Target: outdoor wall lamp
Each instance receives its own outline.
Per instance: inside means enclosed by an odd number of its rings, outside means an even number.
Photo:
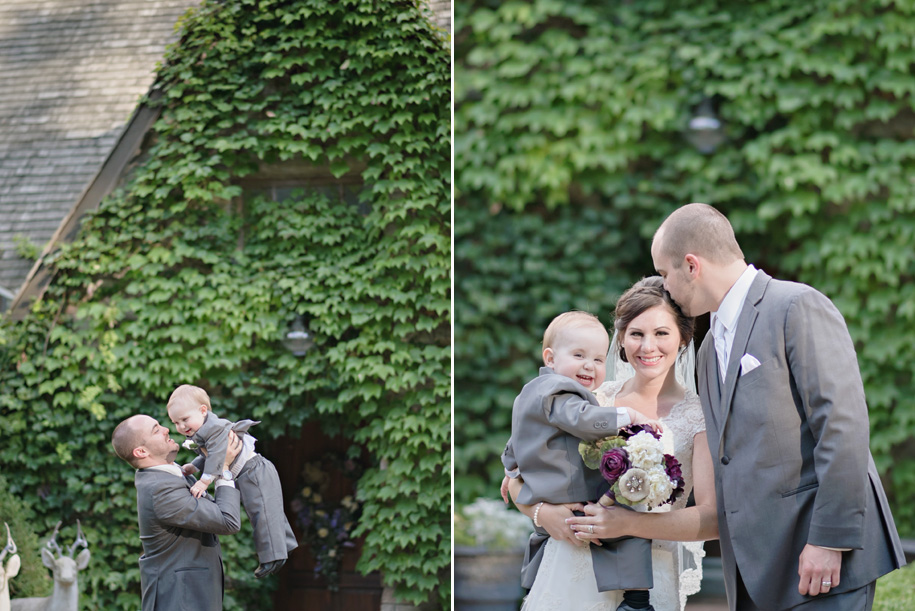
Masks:
[[[310,331],[306,328],[305,323],[304,316],[298,313],[291,326],[291,330],[287,333],[282,341],[283,345],[295,356],[302,356],[314,345],[314,340]]]
[[[724,125],[715,112],[711,99],[706,97],[702,101],[689,121],[685,136],[688,141],[700,152],[704,154],[712,154],[726,139]]]

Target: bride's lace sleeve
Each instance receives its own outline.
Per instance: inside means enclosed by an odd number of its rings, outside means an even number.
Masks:
[[[687,391],[685,399],[685,408],[683,411],[683,420],[686,426],[687,431],[690,437],[694,437],[697,434],[705,431],[706,427],[704,415],[698,395],[691,391]]]

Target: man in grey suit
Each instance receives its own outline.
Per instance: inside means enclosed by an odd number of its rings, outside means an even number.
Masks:
[[[232,480],[220,480],[216,485],[215,500],[208,497],[197,499],[189,491],[195,480],[191,476],[185,477],[174,462],[179,446],[170,438],[168,429],[149,416],[138,415],[121,422],[112,434],[112,444],[116,454],[137,470],[135,479],[140,536],[144,552],[139,560],[141,575],[142,611],[171,611],[184,608],[221,611],[224,587],[223,567],[217,535],[237,533],[240,527],[240,496]],[[233,432],[226,456],[225,470],[243,447]]]
[[[842,315],[825,296],[808,286],[774,279],[746,263],[728,220],[710,205],[692,203],[673,212],[655,233],[651,257],[668,290],[687,315],[696,316],[712,311],[711,328],[698,353],[698,384],[715,471],[719,531],[728,601],[731,610],[790,609],[803,605],[804,611],[871,609],[877,578],[906,564],[899,539],[869,448],[868,414],[854,347]]]

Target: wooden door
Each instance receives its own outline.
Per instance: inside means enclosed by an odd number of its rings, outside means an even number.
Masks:
[[[274,598],[274,611],[380,611],[383,586],[379,574],[375,573],[364,576],[356,571],[355,567],[362,550],[362,541],[356,541],[356,547],[344,549],[340,572],[339,590],[335,592],[328,589],[325,579],[314,574],[315,561],[308,546],[302,545],[292,553],[279,575],[279,587]],[[302,533],[289,504],[299,493],[303,484],[302,470],[306,463],[319,460],[329,452],[342,452],[352,443],[340,437],[331,438],[324,435],[316,423],[307,423],[298,438],[284,437],[269,442],[264,448],[276,466],[282,483],[287,516],[297,537],[301,542]],[[354,483],[337,473],[332,475],[332,483],[328,491],[329,500],[339,500],[352,493]]]

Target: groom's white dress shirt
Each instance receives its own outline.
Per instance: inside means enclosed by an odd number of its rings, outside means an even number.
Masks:
[[[751,264],[741,275],[725,296],[717,311],[711,314],[711,325],[718,361],[719,373],[722,386],[724,386],[727,368],[731,351],[736,333],[736,327],[751,285],[759,271]]]

